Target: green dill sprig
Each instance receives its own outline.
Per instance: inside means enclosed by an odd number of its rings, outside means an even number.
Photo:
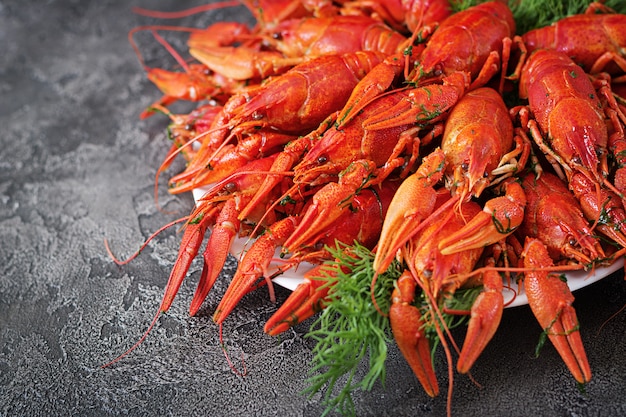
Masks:
[[[340,244],[335,248],[328,248],[336,260],[330,263],[338,272],[336,277],[326,276],[330,289],[326,306],[306,336],[316,341],[311,375],[308,381],[310,385],[304,392],[311,396],[326,387],[324,401],[326,408],[324,415],[336,409],[343,414],[354,415],[354,405],[351,395],[355,390],[371,390],[378,379],[384,386],[385,378],[385,363],[387,356],[388,344],[393,341],[388,318],[380,314],[372,302],[370,287],[374,274],[372,266],[373,253],[358,243],[349,247]],[[387,272],[378,277],[374,290],[375,298],[382,312],[387,313],[390,306],[393,283],[401,273],[395,265],[389,268]],[[356,373],[359,365],[369,357],[369,371],[358,381]],[[345,387],[338,386],[345,381]]]

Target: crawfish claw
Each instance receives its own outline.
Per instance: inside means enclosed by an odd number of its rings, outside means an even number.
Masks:
[[[539,239],[527,238],[522,255],[524,259],[524,266],[535,270],[525,273],[524,286],[528,299],[529,305],[539,323],[572,374],[579,383],[587,383],[591,378],[591,372],[580,334],[579,325],[575,311],[572,305],[574,298],[566,282],[562,281],[558,276],[549,274],[544,268],[554,265],[545,246]]]
[[[483,211],[479,213],[462,228],[457,232],[440,241],[439,246],[441,253],[446,255],[490,245],[505,238],[516,230],[521,224],[524,218],[524,211],[526,204],[526,197],[523,189],[518,182],[511,181],[506,184],[506,195],[489,200],[485,205]]]
[[[213,319],[217,324],[221,324],[234,309],[238,302],[249,292],[255,287],[255,282],[262,277],[269,281],[268,269],[277,248],[283,244],[285,240],[295,229],[297,220],[291,216],[286,218],[273,224],[266,233],[260,236],[252,245],[239,264],[238,268],[230,284],[214,314]]]
[[[423,331],[424,324],[419,309],[411,304],[414,298],[416,283],[413,276],[406,270],[398,279],[397,286],[392,295],[392,303],[389,313],[390,323],[394,337],[399,349],[429,396],[434,397],[439,393],[438,383],[435,375],[430,353],[430,344]]]
[[[416,227],[433,212],[437,201],[437,193],[433,187],[442,178],[445,165],[445,156],[439,148],[426,156],[417,171],[403,181],[392,200],[385,218],[374,260],[374,269],[379,273],[384,272],[391,263],[397,250],[410,239],[412,231],[415,231]]]
[[[200,279],[195,293],[190,306],[190,315],[194,316],[198,311],[213,286],[225,263],[232,243],[239,231],[240,223],[237,217],[236,203],[234,199],[229,199],[225,204],[217,218],[203,254],[204,264]]]
[[[329,291],[329,286],[324,284],[328,281],[323,276],[325,265],[318,265],[305,274],[304,282],[298,285],[294,291],[266,323],[264,327],[264,332],[272,336],[275,336],[302,322],[324,308],[324,301]]]
[[[467,373],[493,337],[500,323],[503,311],[504,303],[502,292],[503,285],[502,280],[498,272],[494,271],[487,271],[483,276],[483,280],[484,290],[478,295],[471,308],[471,314],[465,339],[457,364],[457,369],[459,373]]]

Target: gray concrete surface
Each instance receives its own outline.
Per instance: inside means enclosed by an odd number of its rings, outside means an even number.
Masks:
[[[102,241],[107,238],[118,255],[129,256],[151,232],[192,208],[191,196],[170,197],[161,186],[161,203],[176,215],[159,212],[153,201],[154,174],[168,147],[164,131],[167,121],[162,117],[139,121],[140,110],[158,97],[128,43],[127,32],[136,25],[158,22],[130,13],[132,5],[172,11],[200,2],[100,1],[59,0],[44,2],[0,0],[0,345],[0,416],[236,416],[319,416],[323,410],[321,394],[308,398],[298,393],[306,387],[313,343],[305,337],[309,322],[276,339],[262,333],[263,322],[276,310],[264,290],[246,297],[224,326],[225,345],[238,368],[244,360],[248,374],[242,377],[231,371],[220,346],[217,329],[210,317],[236,265],[232,258],[197,318],[186,313],[202,265],[195,263],[171,310],[161,318],[143,344],[125,359],[106,369],[99,368],[138,341],[157,309],[181,237],[173,229],[162,234],[134,262],[119,268],[108,258]],[[479,387],[466,376],[454,375],[453,416],[626,416],[626,314],[610,317],[626,303],[626,285],[621,272],[576,293],[582,333],[594,375],[582,393],[550,345],[536,359],[532,354],[540,331],[527,306],[507,310],[498,333],[476,365],[473,376]],[[355,396],[358,416],[443,416],[446,410],[447,374],[443,352],[435,357],[443,395],[433,399],[427,397],[396,350],[391,348],[386,385]],[[154,40],[146,35],[140,40],[149,65],[166,65],[172,61]],[[200,26],[228,15],[221,12],[177,20],[175,24]],[[279,302],[287,297],[287,290],[278,290]]]

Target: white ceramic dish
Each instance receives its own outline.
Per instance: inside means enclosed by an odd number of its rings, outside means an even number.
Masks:
[[[571,291],[576,291],[600,280],[606,277],[624,266],[624,259],[622,257],[611,265],[607,267],[598,268],[592,271],[584,271],[580,270],[570,271],[564,274],[567,280],[568,285]],[[291,269],[274,278],[273,282],[292,291],[303,281],[304,274],[315,266],[308,263],[302,263],[295,269]],[[522,288],[505,288],[504,293],[506,308],[524,305],[528,304],[528,300]],[[234,241],[230,252],[239,260],[241,254],[251,242],[244,238],[239,238]],[[269,271],[277,271],[282,262],[275,261],[270,264]],[[204,192],[204,189],[198,189],[193,192],[194,198],[197,202]],[[277,250],[275,258],[279,259],[279,250]]]

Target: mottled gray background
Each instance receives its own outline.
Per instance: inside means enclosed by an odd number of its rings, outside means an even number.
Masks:
[[[0,1],[0,416],[72,415],[91,416],[195,415],[318,416],[323,409],[320,394],[308,399],[298,393],[305,388],[313,344],[304,337],[310,322],[279,338],[266,337],[261,328],[276,307],[268,301],[266,290],[247,296],[224,326],[225,342],[237,366],[242,355],[248,371],[244,378],[231,371],[219,345],[218,330],[210,319],[235,265],[232,259],[198,317],[188,318],[187,309],[202,265],[195,263],[173,306],[141,346],[124,360],[104,370],[99,367],[127,349],[142,335],[158,306],[181,238],[174,229],[163,233],[136,261],[119,268],[107,257],[102,240],[107,237],[118,255],[129,256],[151,232],[192,208],[191,196],[169,197],[161,186],[161,203],[175,215],[158,211],[153,200],[154,174],[169,145],[163,133],[167,122],[163,116],[141,121],[137,118],[143,108],[158,97],[128,43],[127,32],[138,24],[165,23],[201,26],[233,10],[162,22],[131,14],[131,5],[174,11],[201,3],[168,1],[96,1],[62,0],[42,2]],[[594,377],[581,393],[552,347],[546,346],[537,360],[532,354],[540,331],[527,306],[507,310],[498,333],[472,372],[480,387],[465,376],[456,375],[452,410],[456,416],[594,416],[625,415],[626,316],[624,312],[601,327],[626,301],[623,273],[618,273],[577,293],[576,305]],[[440,350],[435,360],[443,394],[434,400],[427,397],[396,350],[392,347],[386,386],[355,396],[359,416],[444,416],[448,381],[444,355]],[[147,33],[138,38],[150,66],[174,65],[170,57]],[[184,36],[172,36],[175,47],[184,48]],[[278,290],[279,302],[288,296],[287,290]],[[246,10],[236,9],[238,19],[246,18]]]

